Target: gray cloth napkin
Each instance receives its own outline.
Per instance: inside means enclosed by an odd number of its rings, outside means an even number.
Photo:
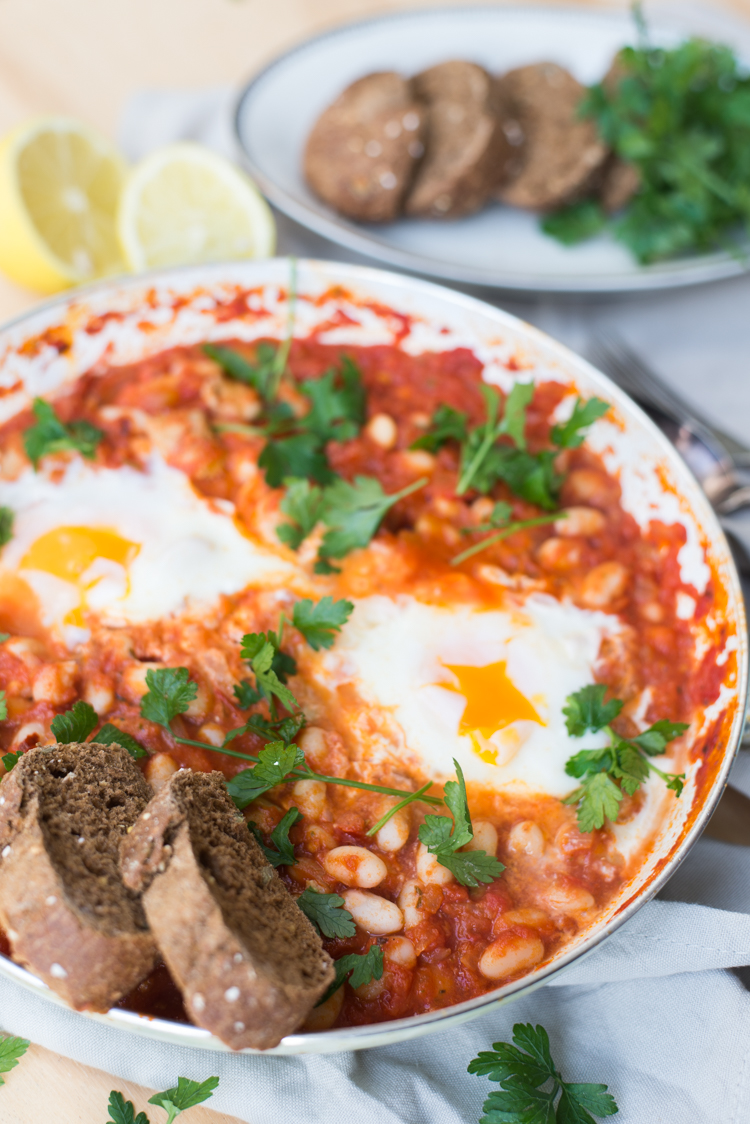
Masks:
[[[216,1073],[222,1081],[210,1105],[252,1124],[469,1124],[479,1119],[483,1099],[496,1085],[465,1073],[469,1059],[496,1040],[509,1040],[515,1021],[542,1022],[550,1032],[554,1056],[568,1080],[606,1082],[619,1103],[622,1124],[744,1124],[750,1117],[750,996],[732,968],[750,964],[750,850],[704,839],[697,845],[658,900],[647,905],[613,937],[546,987],[464,1025],[391,1047],[346,1054],[285,1058],[242,1056],[179,1048],[126,1034],[49,1003],[0,978],[0,1022],[8,1030],[119,1077],[163,1090],[181,1075],[201,1079]],[[520,299],[481,293],[583,352],[598,327],[615,327],[710,418],[750,444],[750,382],[745,377],[750,277],[704,289],[636,297],[562,301],[544,297]],[[235,156],[230,126],[231,90],[155,91],[138,94],[125,108],[119,142],[132,160],[175,138],[201,140],[227,156]],[[358,259],[279,216],[279,252],[350,261]],[[739,785],[750,794],[750,767],[743,758],[735,767]]]

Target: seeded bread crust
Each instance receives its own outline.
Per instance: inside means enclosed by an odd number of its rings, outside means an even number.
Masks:
[[[74,1008],[104,1011],[141,981],[155,965],[156,949],[138,896],[125,888],[119,874],[119,844],[153,795],[138,767],[122,747],[75,743],[34,748],[24,755],[0,785],[0,921],[10,940],[13,958],[28,968]]]
[[[388,222],[398,217],[404,195],[411,181],[416,165],[423,153],[424,114],[411,93],[408,81],[394,72],[381,72],[365,76],[352,84],[323,112],[309,135],[304,157],[304,172],[308,183],[315,193],[339,213],[359,221]]]
[[[434,66],[417,75],[412,81],[413,94],[423,106],[427,121],[427,150],[405,203],[405,214],[419,217],[455,218],[473,213],[485,204],[502,178],[506,162],[510,154],[510,145],[501,128],[496,103],[493,79],[482,67],[469,62],[454,60]]]
[[[608,147],[599,139],[594,121],[579,118],[577,112],[585,90],[569,72],[556,64],[545,62],[514,69],[498,79],[496,91],[505,133],[516,151],[506,181],[499,190],[499,198],[508,204],[532,210],[551,210],[584,197],[594,185],[598,174],[608,155]]]
[[[264,856],[227,794],[223,776],[182,770],[173,775],[146,810],[122,845],[123,878],[134,891],[142,891],[144,908],[161,953],[184,998],[185,1007],[196,1024],[208,1029],[233,1049],[273,1047],[302,1023],[334,977],[333,965],[316,932]]]

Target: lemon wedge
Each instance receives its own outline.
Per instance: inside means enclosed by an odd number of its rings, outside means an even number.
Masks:
[[[264,257],[273,254],[276,237],[275,223],[269,207],[249,178],[228,161],[200,145],[189,142],[177,142],[149,155],[131,172],[122,194],[118,214],[118,231],[123,255],[133,271],[222,260]]]
[[[119,272],[124,268],[115,229],[117,203],[127,170],[125,163],[111,143],[86,126],[67,118],[43,117],[21,125],[0,141],[0,269],[15,281],[39,293],[53,293],[74,284]]]

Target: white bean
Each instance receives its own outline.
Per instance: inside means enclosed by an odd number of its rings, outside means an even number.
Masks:
[[[173,774],[178,771],[178,767],[171,755],[164,753],[159,753],[150,758],[147,763],[145,769],[146,778],[154,791],[157,792],[165,786]]]
[[[346,845],[335,848],[324,857],[323,864],[328,874],[332,877],[348,886],[363,888],[371,888],[381,883],[387,874],[387,867],[382,859],[365,848],[352,845]]]
[[[442,885],[450,884],[454,879],[453,874],[445,867],[439,864],[436,856],[430,853],[421,841],[417,847],[416,872],[421,882]]]
[[[84,693],[84,700],[89,703],[100,717],[106,714],[112,707],[114,700],[114,693],[109,679],[101,675],[92,675],[86,682]]]
[[[33,681],[32,695],[35,702],[48,702],[54,705],[61,705],[72,700],[76,696],[75,683],[78,673],[78,668],[75,661],[65,661],[60,663],[44,665],[36,674]]]
[[[527,971],[538,963],[544,957],[544,945],[537,936],[522,936],[511,931],[500,936],[486,948],[479,961],[478,967],[481,974],[490,980],[499,980],[523,971]]]
[[[417,925],[426,917],[420,909],[424,887],[418,880],[409,880],[403,886],[398,899],[398,903],[404,915],[405,928],[411,928]]]
[[[343,1005],[344,993],[344,988],[340,987],[321,1005],[313,1008],[303,1025],[303,1029],[308,1032],[314,1032],[327,1030],[331,1028],[337,1019]]]
[[[437,463],[435,457],[425,450],[418,449],[404,451],[401,456],[406,467],[410,470],[418,474],[425,474],[433,472]]]
[[[387,941],[384,950],[384,958],[402,967],[413,968],[416,966],[417,957],[415,947],[411,940],[402,936],[394,936]]]
[[[320,818],[325,809],[327,794],[327,787],[325,783],[320,781],[303,779],[296,782],[293,787],[293,795],[296,804],[304,815],[313,818]]]
[[[46,736],[45,726],[38,722],[31,722],[25,724],[16,732],[13,744],[20,744],[28,737],[35,734],[41,739],[42,743],[44,743]]]
[[[408,842],[410,831],[410,820],[406,810],[402,809],[393,816],[376,834],[376,841],[381,850],[391,853],[397,852]]]
[[[343,895],[345,907],[351,914],[355,922],[368,933],[374,935],[383,935],[399,932],[404,926],[404,917],[400,908],[394,903],[380,896],[356,889],[346,891]]]
[[[544,889],[543,898],[553,910],[567,914],[573,914],[591,909],[595,905],[595,900],[591,893],[581,887],[568,884],[555,884]]]
[[[225,732],[222,727],[215,723],[210,722],[202,725],[199,730],[199,735],[202,740],[206,741],[210,744],[217,747],[223,744],[225,736]]]
[[[323,757],[327,750],[327,743],[325,731],[321,727],[307,726],[298,738],[298,744],[304,753],[306,758],[311,765],[316,765]]]
[[[523,821],[514,825],[510,832],[508,840],[509,851],[537,858],[543,854],[545,844],[544,837],[539,827],[533,821]]]
[[[371,418],[367,424],[365,431],[371,440],[380,447],[387,450],[393,448],[397,439],[397,427],[395,421],[390,415],[383,413],[378,413]]]
[[[488,821],[482,821],[480,820],[473,823],[473,828],[474,834],[472,840],[462,849],[468,851],[484,851],[489,855],[496,855],[498,844],[498,834],[496,829],[493,824]]]
[[[554,531],[558,536],[569,537],[576,536],[587,537],[601,533],[606,525],[606,519],[600,511],[594,508],[583,506],[575,506],[564,509],[561,515],[563,516],[554,523]]]
[[[201,719],[206,717],[209,712],[211,704],[210,694],[207,687],[200,681],[197,685],[197,691],[196,695],[191,701],[186,711],[187,716],[194,719]]]
[[[590,570],[584,579],[581,589],[580,600],[586,607],[594,609],[604,609],[624,594],[629,580],[629,570],[621,564],[613,561],[602,563]]]

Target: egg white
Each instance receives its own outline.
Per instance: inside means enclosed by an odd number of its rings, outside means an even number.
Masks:
[[[572,792],[576,782],[563,769],[568,758],[582,748],[602,746],[606,739],[602,733],[579,739],[568,735],[562,710],[569,694],[594,681],[594,669],[603,639],[622,627],[616,617],[583,609],[534,592],[521,603],[482,612],[465,606],[445,607],[422,603],[411,597],[373,596],[360,600],[334,648],[316,659],[312,675],[329,690],[349,681],[366,704],[386,710],[403,732],[403,747],[418,757],[426,774],[441,781],[455,775],[453,758],[459,762],[467,779],[496,787],[511,785],[560,797]],[[478,755],[469,735],[459,735],[459,724],[467,700],[460,694],[438,684],[451,681],[445,665],[460,664],[481,667],[505,659],[509,681],[533,704],[544,725],[525,720],[514,723],[499,735],[499,742],[516,750],[506,764],[491,764]]]
[[[21,565],[30,547],[42,536],[55,528],[77,526],[108,529],[140,546],[137,555],[127,568],[106,558],[98,558],[84,575],[87,608],[94,611],[105,624],[116,626],[154,620],[253,586],[278,586],[294,569],[277,554],[244,536],[233,521],[231,505],[199,497],[184,474],[168,465],[155,454],[143,472],[127,466],[110,469],[92,466],[79,459],[72,460],[61,478],[28,469],[17,480],[0,482],[0,503],[14,510],[13,539],[1,550],[0,567],[18,573],[32,588],[40,602],[44,626],[60,632],[70,645],[85,638],[83,629],[64,625],[64,619],[81,601],[80,586],[44,571],[25,568]]]

